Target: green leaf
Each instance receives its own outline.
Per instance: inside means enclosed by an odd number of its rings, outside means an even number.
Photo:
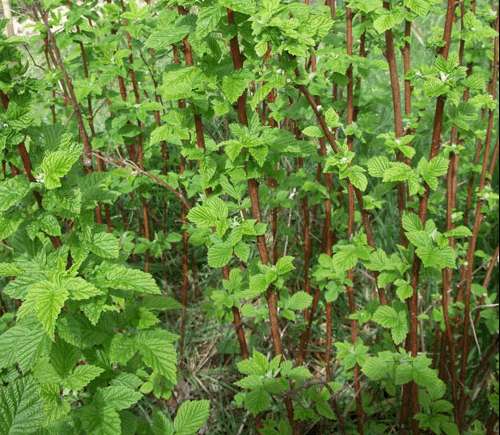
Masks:
[[[53,340],[56,320],[69,294],[68,290],[53,283],[48,281],[43,281],[33,286],[27,296],[25,303],[29,305],[33,304],[35,309],[35,314],[49,335]]]
[[[257,147],[252,147],[248,149],[248,150],[252,157],[253,157],[260,167],[264,167],[263,166],[266,160],[266,158],[269,152],[269,150],[267,146],[261,146]]]
[[[149,274],[137,269],[133,269],[119,265],[112,265],[106,272],[107,285],[111,288],[125,290],[130,290],[147,293],[160,294],[161,292],[153,277]]]
[[[305,128],[302,131],[303,134],[310,137],[315,137],[319,138],[324,137],[324,134],[322,130],[317,126],[309,126]]]
[[[423,18],[427,15],[429,9],[429,5],[427,1],[425,0],[404,0],[404,5],[408,8],[413,12]]]
[[[395,382],[396,385],[400,385],[405,384],[413,380],[413,371],[412,364],[408,362],[403,362],[402,364],[396,367],[396,371]]]
[[[217,4],[213,5],[209,5],[205,6],[200,4],[199,9],[198,18],[196,24],[197,26],[196,31],[197,37],[201,40],[214,30],[220,20],[225,14],[225,10],[222,6]]]
[[[434,267],[438,269],[449,268],[456,268],[456,260],[457,254],[455,250],[451,247],[447,246],[443,248],[432,246],[418,246],[416,252],[416,253],[422,261],[425,267]]]
[[[375,312],[372,318],[375,322],[379,323],[382,326],[386,328],[392,328],[398,325],[399,318],[397,311],[393,308],[389,306],[385,305],[386,306],[379,306]]]
[[[409,232],[419,231],[423,231],[423,226],[420,219],[416,214],[411,212],[405,211],[402,218],[402,225],[405,230]]]
[[[174,435],[174,429],[172,423],[167,418],[164,413],[153,407],[153,424],[152,429],[154,435]]]
[[[19,276],[25,273],[24,269],[21,268],[21,267],[14,263],[0,263],[0,275],[5,276],[14,277]]]
[[[103,368],[92,365],[81,365],[76,367],[72,373],[63,381],[63,388],[67,388],[73,390],[81,390],[91,381],[101,374],[104,370]]]
[[[405,301],[405,300],[413,295],[413,289],[410,284],[406,281],[401,279],[397,279],[394,283],[397,287],[396,293],[398,297],[401,301]]]
[[[83,407],[82,412],[82,423],[88,435],[115,435],[121,433],[121,423],[119,415],[113,408],[106,406],[102,406],[99,404],[93,403],[93,404]]]
[[[349,167],[341,173],[341,177],[347,177],[352,184],[357,188],[362,191],[366,189],[368,182],[366,175],[364,174],[365,170],[361,167],[357,165],[352,165],[354,166]]]
[[[233,247],[235,255],[242,260],[242,261],[247,262],[250,255],[250,246],[246,243],[245,243],[241,241],[237,243],[236,243],[234,247]]]
[[[373,22],[373,26],[377,32],[382,33],[393,28],[395,26],[396,22],[392,13],[385,13],[384,14],[380,16]]]
[[[387,182],[401,181],[405,181],[409,180],[412,171],[411,167],[404,163],[400,162],[390,162],[388,166],[384,172],[382,181]]]
[[[440,426],[443,431],[446,435],[459,435],[460,433],[457,426],[454,422],[450,421],[443,421]]]
[[[246,393],[244,401],[246,407],[254,416],[258,414],[270,406],[271,400],[270,395],[264,388],[260,388]]]
[[[90,245],[90,249],[97,255],[104,258],[118,258],[119,254],[120,246],[118,241],[115,236],[110,233],[101,232],[94,235],[92,243]]]
[[[220,197],[215,196],[211,196],[205,200],[205,205],[209,207],[209,209],[213,211],[219,220],[224,220],[227,218],[229,211],[228,213],[228,208],[226,204]]]
[[[295,269],[295,267],[293,264],[294,257],[292,256],[284,256],[286,257],[281,257],[277,262],[275,268],[276,266],[276,271],[279,275],[283,275]]]
[[[440,156],[436,156],[428,162],[423,156],[418,165],[418,170],[424,179],[434,191],[437,187],[437,178],[447,173],[448,169],[448,160]]]
[[[187,401],[181,404],[177,412],[177,414],[174,420],[174,426],[177,435],[188,435],[195,434],[205,423],[209,415],[209,406],[210,402],[207,400],[201,400],[199,401]]]
[[[432,403],[432,407],[434,412],[442,413],[446,413],[451,411],[454,407],[453,404],[446,400],[438,400]]]
[[[189,211],[187,217],[190,221],[194,223],[200,227],[212,227],[216,225],[218,220],[217,214],[212,209],[207,206],[197,206]]]
[[[183,25],[176,25],[157,31],[153,32],[148,38],[145,43],[145,48],[151,48],[155,50],[164,50],[169,49],[171,45],[179,42],[193,30],[191,26]]]
[[[256,274],[251,276],[250,277],[250,281],[249,285],[250,287],[250,291],[255,293],[256,296],[266,291],[269,285],[267,281],[266,276],[263,274]]]
[[[15,204],[23,199],[27,195],[30,190],[30,185],[27,176],[22,174],[12,178],[5,180],[0,183],[0,212],[6,211]]]
[[[251,375],[245,377],[234,383],[236,385],[244,389],[254,389],[262,387],[264,385],[262,377],[258,375]]]
[[[392,365],[383,359],[376,357],[371,357],[366,360],[362,367],[362,372],[372,380],[377,380],[381,379],[387,375],[391,375]]]
[[[102,295],[105,293],[96,287],[82,278],[77,277],[75,278],[67,278],[62,281],[63,286],[67,288],[69,292],[68,299],[75,300],[84,300],[95,296]]]
[[[405,311],[401,311],[397,313],[398,315],[398,321],[395,327],[391,328],[391,335],[395,344],[397,345],[403,342],[409,332],[407,319]]]
[[[311,305],[313,297],[305,292],[303,291],[298,291],[285,302],[285,308],[293,310],[301,310],[307,308]]]
[[[223,77],[222,84],[222,89],[228,100],[233,105],[243,93],[250,84],[254,77],[252,73],[244,69],[241,69],[231,74]]]
[[[158,310],[160,311],[176,309],[181,309],[182,305],[176,300],[171,297],[167,296],[147,295],[142,299],[142,306],[150,310]]]
[[[208,258],[207,256],[209,266],[215,268],[221,268],[229,263],[232,257],[233,249],[230,242],[226,241],[227,242],[218,242],[211,246],[208,251]]]
[[[61,230],[60,225],[58,219],[54,216],[50,214],[44,214],[37,222],[41,230],[49,235],[53,236],[57,236],[61,235]]]
[[[110,386],[103,388],[99,388],[97,395],[97,399],[104,406],[110,407],[116,410],[120,410],[129,408],[142,398],[142,394],[139,392],[125,386]]]
[[[384,177],[386,171],[389,167],[390,163],[386,157],[382,156],[373,157],[368,161],[367,166],[368,171],[371,176],[379,178]]]
[[[176,384],[177,381],[176,376],[177,358],[175,349],[172,343],[160,334],[155,331],[140,331],[136,337],[136,342],[143,357],[145,364],[152,368],[155,371],[169,379],[172,383]]]
[[[48,154],[44,159],[42,163],[41,168],[45,175],[44,179],[44,183],[47,189],[53,189],[61,186],[60,178],[64,176],[69,172],[73,165],[79,159],[79,154],[75,153],[69,153],[61,151],[55,151],[55,152]]]
[[[7,214],[8,213],[0,213],[0,240],[3,240],[9,237],[15,233],[19,226],[23,221],[23,219],[19,211],[15,211],[15,212]]]
[[[40,323],[32,316],[20,320],[14,327],[9,329],[0,336],[0,347],[2,350],[0,353],[0,368],[7,367],[15,363],[19,364],[20,369],[25,373],[33,367],[41,356],[46,355],[50,352],[50,339]]]
[[[256,10],[256,4],[255,0],[218,0],[219,4],[223,5],[226,8],[232,9],[233,11],[248,15],[252,15]]]
[[[445,232],[444,235],[447,237],[468,237],[472,235],[472,233],[469,228],[466,227],[462,225],[461,226],[457,226],[457,227],[450,231]]]
[[[10,382],[9,385],[0,387],[0,435],[25,435],[34,433],[40,428],[44,417],[43,402],[39,394],[37,386],[32,377],[25,377]]]
[[[333,263],[336,270],[341,271],[345,271],[353,268],[357,263],[359,256],[357,247],[354,245],[345,245],[340,247],[340,250],[333,255]]]

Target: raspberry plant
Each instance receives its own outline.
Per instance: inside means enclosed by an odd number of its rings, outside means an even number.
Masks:
[[[231,407],[247,411],[238,433],[284,434],[324,433],[493,434],[498,426],[498,217],[498,9],[490,1],[393,0],[304,2],[287,0],[75,1],[48,0],[12,2],[14,16],[32,23],[30,37],[0,36],[0,149],[3,157],[0,190],[1,289],[0,346],[0,434],[195,434],[207,422],[210,433],[220,433],[209,389],[197,400],[176,401],[193,344],[186,327],[188,311],[234,331],[228,340],[235,379]]]

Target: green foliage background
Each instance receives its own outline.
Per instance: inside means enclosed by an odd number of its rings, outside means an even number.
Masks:
[[[30,38],[0,35],[0,151],[3,159],[0,192],[0,434],[131,434],[258,433],[262,434],[379,433],[493,434],[498,426],[498,47],[498,9],[489,1],[444,2],[435,0],[305,2],[282,0],[254,0],[62,2],[61,0],[11,2],[15,17],[33,26]]]

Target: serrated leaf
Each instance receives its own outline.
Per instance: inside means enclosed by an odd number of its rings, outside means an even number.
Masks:
[[[453,248],[448,246],[443,248],[432,246],[418,246],[416,252],[416,253],[422,261],[425,267],[434,267],[438,269],[449,268],[456,268],[456,261],[457,253]]]
[[[309,126],[305,128],[302,131],[303,134],[310,137],[315,137],[319,138],[324,137],[324,134],[322,130],[317,126]]]
[[[472,233],[469,228],[466,227],[462,225],[461,226],[457,226],[457,227],[450,231],[445,232],[444,235],[447,237],[468,237],[472,235]]]
[[[368,182],[366,175],[364,174],[365,170],[359,166],[355,165],[349,167],[344,171],[343,171],[341,175],[343,177],[347,177],[352,184],[357,188],[362,191],[366,189]]]
[[[98,389],[97,399],[104,406],[110,407],[116,410],[120,410],[129,408],[142,398],[142,394],[139,392],[125,386],[118,385],[114,385]]]
[[[84,407],[82,410],[82,423],[88,435],[115,435],[121,433],[121,424],[120,417],[116,410],[110,407],[102,406],[99,404],[92,404]]]
[[[227,218],[228,214],[228,208],[225,202],[219,197],[215,196],[211,196],[205,200],[205,204],[208,208],[214,212],[218,219],[223,220]]]
[[[261,294],[266,291],[269,285],[267,281],[266,276],[263,274],[256,274],[250,276],[250,291],[254,293],[257,295]]]
[[[183,25],[176,25],[168,28],[164,28],[161,30],[153,32],[148,38],[145,43],[145,48],[151,48],[155,50],[169,49],[171,45],[179,42],[193,30],[191,26]]]
[[[41,356],[46,355],[50,352],[50,339],[40,323],[32,316],[26,318],[5,332],[0,337],[0,349],[3,349],[0,353],[0,368],[8,367],[16,362],[19,366],[24,374],[33,367]]]
[[[392,328],[398,325],[398,315],[397,311],[393,308],[389,306],[385,305],[386,306],[379,306],[375,312],[372,318],[375,322],[386,328]]]
[[[293,310],[301,310],[307,308],[311,305],[313,297],[309,294],[303,291],[298,291],[288,299],[285,303],[285,308]]]
[[[0,183],[0,212],[6,211],[15,204],[23,199],[27,195],[30,190],[30,185],[26,175],[22,174],[10,179],[5,180]]]
[[[396,22],[393,15],[390,13],[384,13],[384,14],[380,16],[373,22],[373,26],[378,33],[383,33],[387,30],[391,29],[395,26]]]
[[[237,243],[233,247],[235,255],[242,260],[242,261],[247,262],[250,254],[250,246],[246,243],[245,243],[241,241]]]
[[[217,242],[209,248],[207,257],[209,266],[215,268],[221,268],[229,263],[232,257],[233,249],[230,242]]]
[[[261,168],[263,166],[266,160],[266,158],[269,152],[269,150],[267,146],[260,146],[256,147],[252,147],[248,149],[249,152]]]
[[[246,393],[244,401],[246,407],[254,416],[258,414],[264,410],[269,407],[271,400],[270,395],[264,388],[260,388]]]
[[[419,217],[414,213],[405,211],[402,218],[402,225],[405,230],[409,232],[418,231],[423,231],[423,226],[421,221]]]
[[[160,294],[161,292],[153,277],[149,274],[137,269],[133,269],[118,265],[114,265],[114,267],[110,267],[106,274],[107,281],[107,285],[111,288],[125,290],[130,290],[147,293],[156,294]]]
[[[437,185],[437,181],[436,178],[446,174],[448,170],[448,166],[449,162],[442,157],[437,156],[427,162],[423,157],[418,165],[418,169],[420,173],[424,179],[429,185],[432,189],[436,189]]]
[[[231,75],[227,75],[223,77],[222,84],[222,89],[228,100],[232,104],[236,103],[238,99],[246,90],[251,81],[254,79],[253,74],[249,71],[241,69]]]
[[[409,180],[411,176],[412,168],[404,163],[400,162],[390,162],[388,166],[385,170],[383,176],[382,181],[385,182],[406,181]]]
[[[373,157],[368,161],[367,166],[368,171],[371,176],[379,178],[383,177],[390,164],[389,160],[383,156],[377,156]]]
[[[349,245],[345,246],[342,246],[339,251],[334,254],[332,258],[336,270],[341,271],[345,271],[353,268],[357,263],[359,256],[357,251],[357,247],[354,245]]]
[[[32,434],[40,428],[44,417],[43,402],[38,391],[38,389],[32,377],[25,377],[10,382],[9,385],[0,387],[0,435],[23,435]]]
[[[408,328],[408,324],[405,311],[401,311],[397,313],[398,315],[398,321],[395,327],[391,328],[391,335],[395,344],[397,345],[401,343],[406,337],[409,331]]]
[[[24,269],[21,268],[21,267],[14,263],[0,263],[0,275],[3,276],[9,276],[13,277],[18,276],[25,273]]]
[[[279,275],[283,275],[295,269],[295,267],[293,264],[294,257],[292,256],[284,256],[286,257],[281,257],[277,262],[275,268],[276,266],[276,271]]]
[[[94,234],[92,243],[90,245],[90,249],[97,255],[104,258],[118,258],[119,254],[120,246],[118,241],[115,236],[110,233],[101,232]]]
[[[218,220],[217,214],[211,209],[207,206],[197,206],[189,211],[187,217],[190,221],[194,223],[200,227],[212,227],[216,225]]]
[[[396,385],[400,385],[408,383],[413,380],[413,371],[412,364],[410,363],[402,363],[402,364],[396,367],[395,383]]]
[[[458,428],[456,424],[452,421],[443,421],[445,422],[441,422],[440,426],[443,431],[446,435],[459,435],[460,433]]]
[[[68,290],[53,283],[48,281],[43,281],[33,286],[27,296],[25,303],[33,304],[35,309],[35,314],[49,335],[53,340],[56,320],[69,294]]]
[[[413,289],[409,283],[403,280],[397,280],[395,283],[397,287],[396,293],[398,297],[401,301],[405,301],[405,300],[413,295]]]
[[[388,362],[378,357],[371,357],[366,360],[362,368],[362,372],[372,380],[377,380],[381,379],[387,375],[389,375],[392,368],[392,366],[388,364]]]
[[[171,421],[168,420],[164,413],[153,407],[153,424],[152,429],[154,435],[174,435],[174,429]]]
[[[214,30],[217,25],[219,21],[225,13],[225,9],[220,5],[217,4],[213,5],[208,5],[203,7],[200,4],[200,7],[196,24],[197,26],[196,31],[197,37],[201,40]]]
[[[166,296],[146,295],[142,301],[142,306],[150,310],[158,310],[160,311],[176,309],[181,309],[182,305],[176,300],[171,297]]]
[[[63,285],[68,289],[69,293],[68,298],[72,300],[82,300],[90,298],[94,296],[102,295],[105,293],[100,290],[92,284],[79,277],[74,278],[67,278],[63,280]]]
[[[250,15],[254,13],[256,9],[256,4],[255,0],[219,0],[219,4],[223,5],[225,7],[233,10],[233,11],[242,13],[248,15]]]
[[[155,371],[164,376],[175,384],[177,381],[176,376],[177,358],[175,349],[172,342],[150,331],[140,331],[136,337],[136,342],[143,357],[144,362]]]
[[[44,183],[47,189],[53,189],[61,186],[60,178],[66,175],[80,156],[76,153],[67,153],[60,151],[56,151],[44,157],[41,167],[42,170],[45,175],[44,179]]]
[[[134,338],[130,336],[126,336],[120,333],[115,333],[112,338],[109,347],[109,356],[110,362],[121,364],[127,364],[137,351],[137,346],[136,342]]]
[[[404,0],[404,5],[408,8],[413,12],[423,18],[427,15],[429,9],[429,5],[427,1],[425,0]]]
[[[57,236],[61,235],[61,230],[60,225],[58,219],[54,216],[50,214],[46,214],[40,218],[37,222],[41,230],[48,234],[52,236]]]
[[[196,433],[205,423],[209,415],[209,406],[210,402],[207,400],[201,400],[199,401],[187,401],[181,404],[177,412],[177,414],[174,420],[174,426],[177,435],[190,435]]]
[[[103,368],[92,365],[81,365],[76,367],[72,373],[63,381],[63,388],[66,388],[74,390],[82,390],[90,381],[94,379],[101,374],[104,370]]]

